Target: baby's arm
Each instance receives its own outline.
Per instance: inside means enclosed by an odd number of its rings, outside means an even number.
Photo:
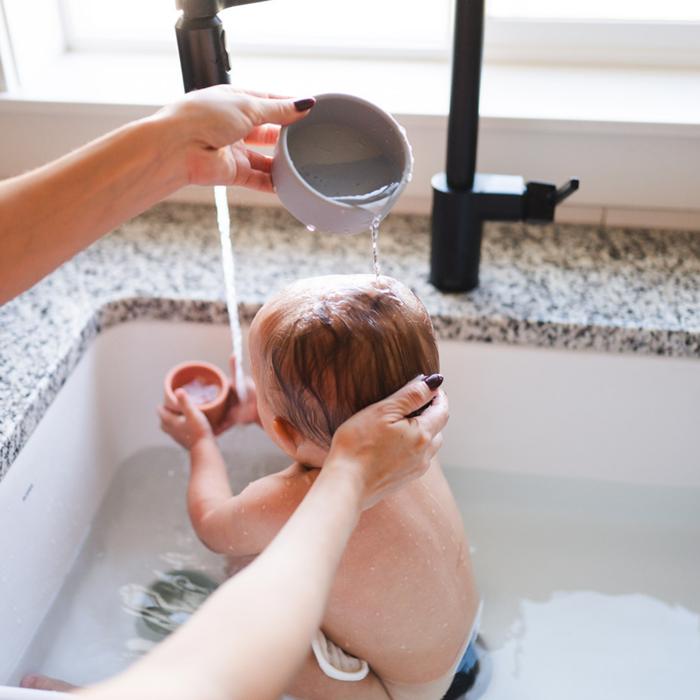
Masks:
[[[207,547],[218,553],[240,556],[259,554],[265,548],[290,517],[313,483],[314,475],[294,466],[280,473],[257,480],[235,497],[232,493],[225,464],[208,422],[204,416],[189,400],[184,392],[177,393],[182,415],[178,416],[161,410],[162,428],[190,452],[191,472],[187,497],[189,515],[197,535]]]
[[[237,496],[232,494],[223,460],[216,444],[213,440],[199,442],[190,453],[192,471],[188,492],[188,509],[195,531],[206,546],[215,552],[237,556],[257,555],[264,550],[291,516],[308,491],[313,482],[313,478],[307,478],[294,466],[280,473],[264,477],[252,483]]]

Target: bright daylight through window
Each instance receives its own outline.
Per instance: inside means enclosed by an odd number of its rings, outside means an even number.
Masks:
[[[244,50],[271,47],[313,51],[392,50],[406,53],[445,52],[449,46],[452,0],[354,0],[351,6],[323,0],[279,0],[273,3],[259,3],[237,8],[226,14],[227,29],[236,46]],[[98,50],[166,50],[173,45],[172,27],[175,17],[174,0],[62,0],[69,45],[72,49]],[[489,16],[500,19],[561,20],[606,20],[628,22],[700,22],[700,2],[696,0],[588,0],[584,3],[570,0],[487,0]]]
[[[283,47],[297,51],[322,49],[334,51],[363,50],[435,51],[444,49],[448,42],[451,14],[451,0],[410,1],[398,0],[356,0],[345,6],[326,0],[278,0],[270,3],[257,3],[232,9],[223,15],[230,40],[238,48]],[[174,0],[122,0],[118,4],[108,0],[63,0],[70,48],[76,49],[121,48],[166,49],[173,46],[173,27],[176,17]]]
[[[696,0],[666,0],[662,2],[655,0],[588,0],[584,2],[569,0],[488,0],[489,12],[494,17],[550,19],[592,19],[626,21],[662,22],[669,21],[700,21],[700,3]]]

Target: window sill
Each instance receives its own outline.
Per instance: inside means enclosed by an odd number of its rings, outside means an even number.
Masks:
[[[582,188],[570,205],[589,209],[580,215],[600,220],[602,208],[700,210],[700,176],[695,165],[700,161],[700,71],[529,66],[487,65],[482,82],[481,124],[479,168],[487,172],[520,173],[531,179],[563,180],[572,175],[581,176]],[[151,113],[154,108],[182,94],[177,56],[132,56],[100,54],[67,54],[19,92],[0,95],[0,149],[3,153],[1,177],[19,172],[56,156],[121,123]],[[450,79],[449,65],[441,61],[405,61],[235,56],[233,83],[294,95],[339,91],[361,94],[397,115],[406,127],[417,154],[417,174],[406,197],[406,209],[427,212],[430,204],[430,176],[443,168]]]
[[[667,125],[700,125],[700,70],[629,68],[493,64],[485,66],[482,82],[481,114],[485,117],[534,121],[559,121]],[[294,95],[339,91],[363,95],[392,112],[401,115],[443,116],[448,112],[450,75],[449,64],[438,60],[412,61],[267,57],[247,55],[234,58],[234,84]],[[67,53],[36,77],[22,90],[4,97],[26,101],[78,103],[154,107],[176,99],[183,92],[177,56]]]

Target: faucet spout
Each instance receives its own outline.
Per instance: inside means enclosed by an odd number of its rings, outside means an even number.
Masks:
[[[219,12],[230,7],[264,1],[262,0],[176,0],[176,8],[183,12],[176,24],[176,33],[185,92],[211,87],[215,85],[231,83],[229,73],[231,69],[223,24],[218,16]]]

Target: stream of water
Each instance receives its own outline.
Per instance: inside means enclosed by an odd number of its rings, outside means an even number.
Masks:
[[[236,359],[236,373],[235,380],[239,400],[243,401],[246,396],[246,387],[242,361],[243,355],[243,342],[237,302],[234,255],[231,237],[231,225],[226,186],[218,186],[214,188],[217,213],[217,219],[220,237],[222,260],[224,274],[227,308],[232,340],[233,353]]]

